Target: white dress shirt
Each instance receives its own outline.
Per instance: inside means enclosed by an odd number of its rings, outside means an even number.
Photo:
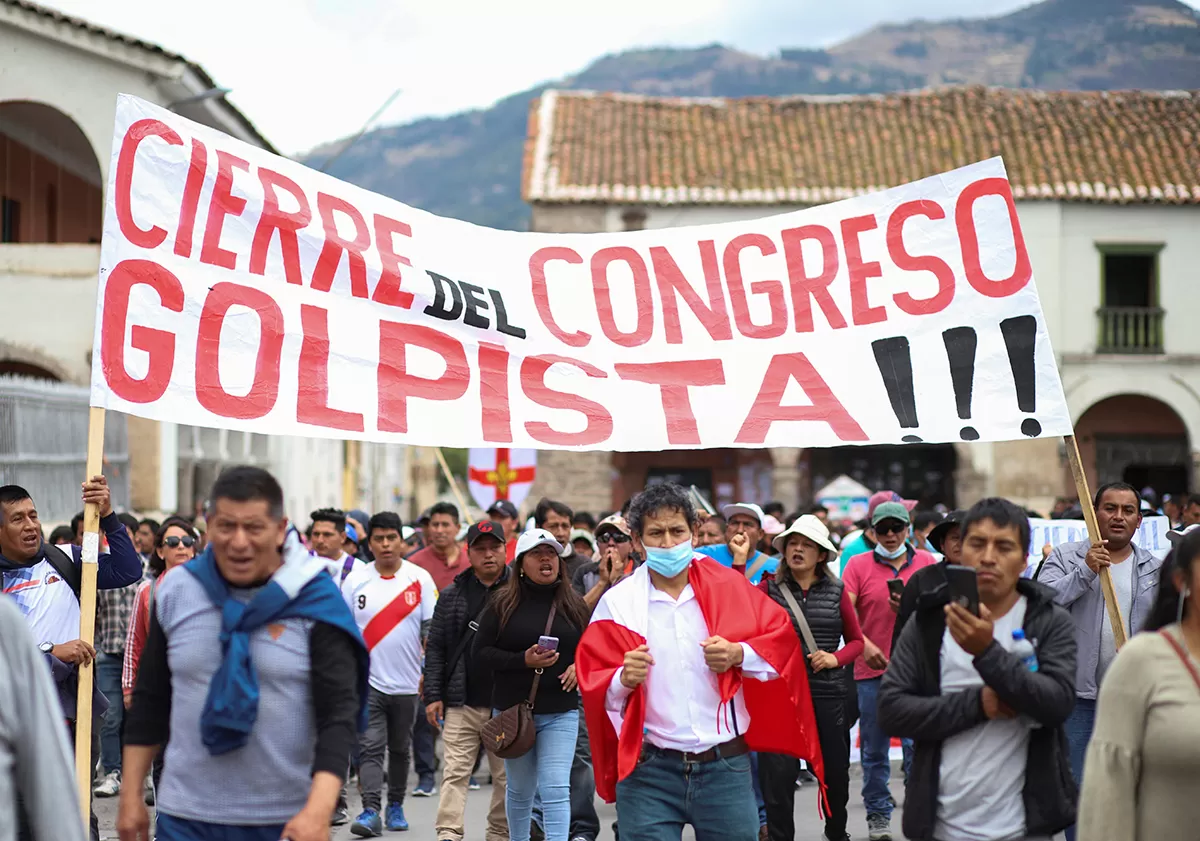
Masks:
[[[676,600],[653,586],[649,586],[649,599],[647,644],[654,661],[644,685],[646,691],[645,740],[660,748],[695,753],[705,751],[745,733],[751,721],[740,688],[731,704],[721,709],[717,675],[707,667],[701,642],[711,635],[692,588],[689,583]],[[617,732],[621,733],[624,703],[632,691],[621,683],[622,668],[613,677],[606,698],[609,715]],[[741,643],[744,657],[741,667],[744,678],[766,681],[778,677],[776,671],[746,643]]]

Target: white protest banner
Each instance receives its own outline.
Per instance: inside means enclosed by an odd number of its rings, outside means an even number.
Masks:
[[[879,193],[768,218],[700,227],[584,235],[499,232],[428,214],[320,174],[127,95],[118,100],[102,246],[91,399],[94,405],[159,420],[251,431],[459,447],[618,450],[987,441],[1067,435],[1070,419],[1003,164],[997,158]]]
[[[1030,518],[1029,522],[1031,529],[1031,537],[1029,561],[1030,565],[1035,565],[1041,561],[1043,547],[1048,544],[1053,547],[1077,541],[1088,540],[1086,523],[1082,520],[1051,520]],[[1159,557],[1164,557],[1171,548],[1166,535],[1171,529],[1169,519],[1164,516],[1144,516],[1138,531],[1134,534],[1133,543]]]

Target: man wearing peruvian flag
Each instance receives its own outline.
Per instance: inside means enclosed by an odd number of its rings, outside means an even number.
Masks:
[[[685,824],[693,825],[697,841],[755,841],[759,836],[759,818],[751,778],[750,751],[781,753],[805,759],[823,781],[821,756],[802,650],[785,611],[738,573],[693,552],[691,540],[698,519],[688,492],[667,482],[646,489],[632,500],[627,517],[636,549],[645,555],[645,564],[602,596],[576,654],[577,673],[591,739],[597,792],[608,802],[616,802],[621,835],[643,841],[679,841]]]

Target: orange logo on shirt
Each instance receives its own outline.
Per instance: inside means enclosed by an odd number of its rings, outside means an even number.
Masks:
[[[267,626],[268,632],[272,639],[277,641],[284,632],[285,630],[285,625],[276,623]]]

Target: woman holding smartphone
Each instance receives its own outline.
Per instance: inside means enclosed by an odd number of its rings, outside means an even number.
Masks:
[[[506,811],[511,841],[529,841],[534,795],[541,795],[545,841],[567,841],[570,822],[569,782],[578,731],[578,696],[574,662],[575,650],[591,612],[566,579],[560,557],[563,547],[544,529],[533,529],[519,536],[512,574],[494,596],[480,619],[474,649],[480,663],[494,672],[492,707],[496,713],[528,700],[535,676],[540,675],[533,711],[536,739],[533,749],[519,757],[504,760],[507,780]]]
[[[837,556],[826,526],[814,515],[803,515],[773,541],[782,559],[773,580],[764,579],[758,586],[787,610],[804,652],[822,755],[830,815],[825,822],[825,838],[834,841],[846,839],[849,786],[849,723],[846,717],[847,682],[843,670],[863,652],[863,637],[854,608],[841,580],[832,574],[827,564]],[[759,777],[767,814],[767,837],[773,841],[791,841],[794,837],[794,802],[799,760],[779,754],[758,754]]]

